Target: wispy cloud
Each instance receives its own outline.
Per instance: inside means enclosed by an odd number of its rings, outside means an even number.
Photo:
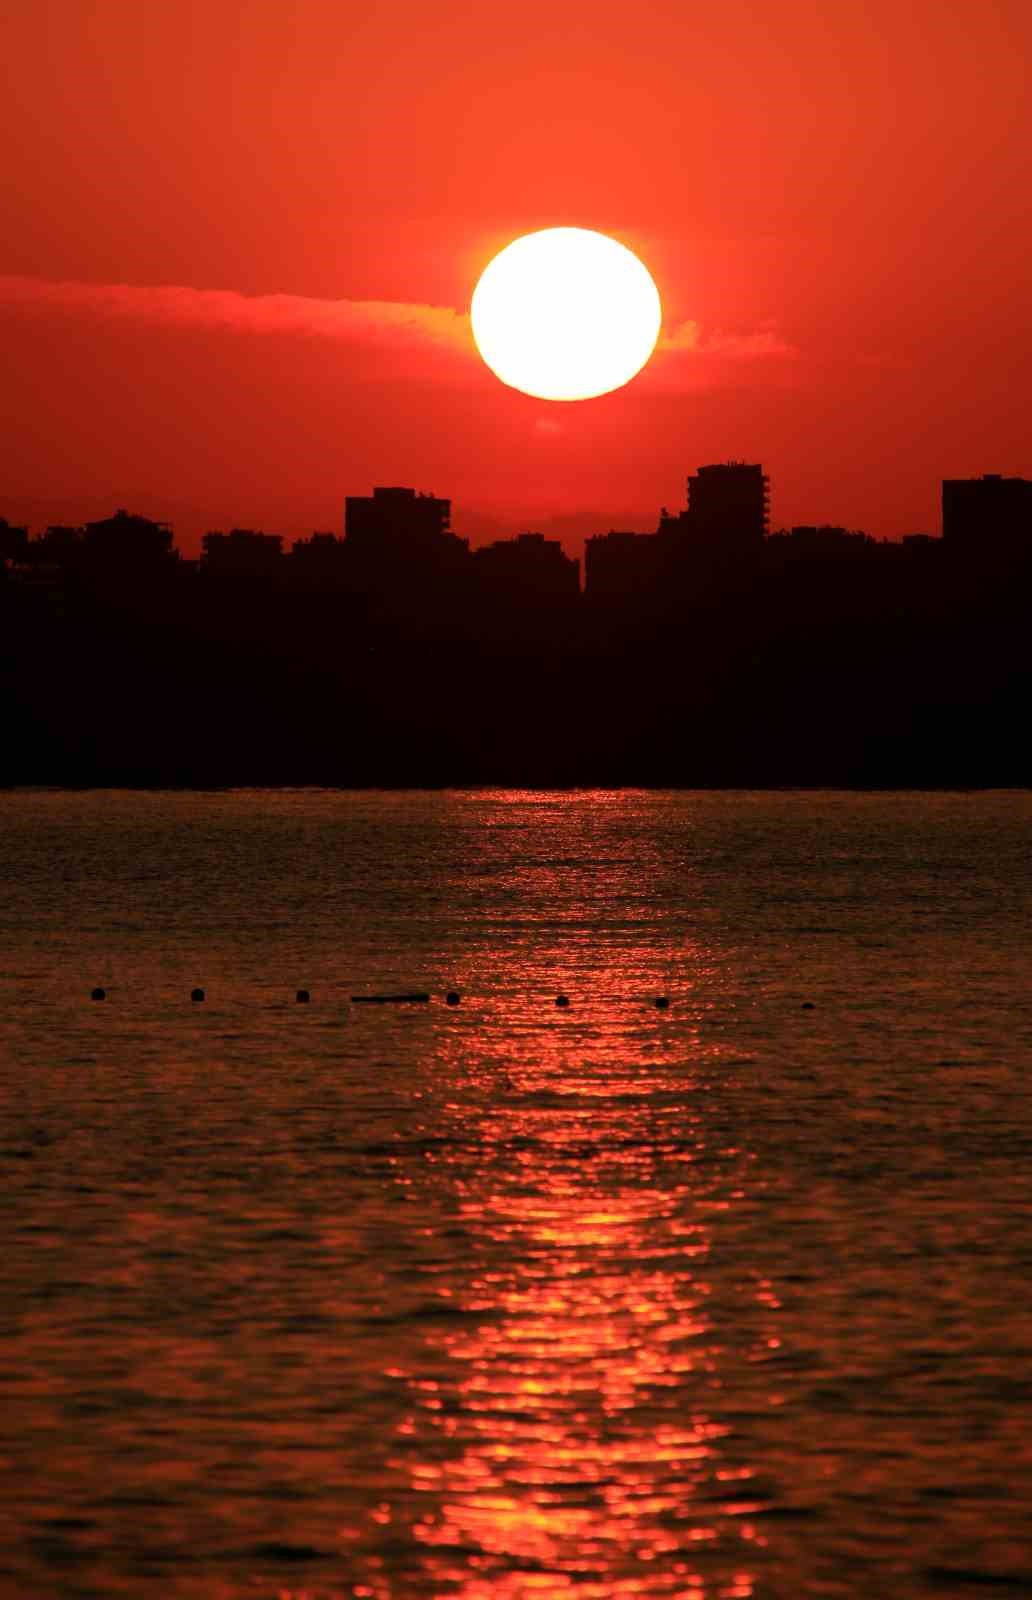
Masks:
[[[737,361],[746,361],[773,357],[793,358],[799,355],[798,349],[782,337],[772,323],[766,323],[754,331],[733,333],[716,330],[706,333],[697,321],[685,321],[673,327],[660,338],[660,349],[674,353],[685,353]]]
[[[25,314],[56,312],[76,314],[102,321],[216,330],[257,335],[290,335],[334,341],[381,350],[419,350],[474,355],[469,316],[449,307],[395,301],[326,299],[289,294],[246,295],[232,290],[42,280],[0,275],[0,309]],[[697,321],[684,321],[661,334],[658,351],[698,362],[697,378],[712,370],[713,362],[750,363],[775,358],[794,358],[799,353],[770,323],[750,332],[705,331]]]
[[[468,350],[471,346],[468,317],[448,307],[390,301],[330,300],[288,294],[246,295],[233,291],[171,286],[104,285],[70,281],[54,282],[11,276],[0,278],[0,308],[75,311],[105,319],[266,334],[294,334],[347,342],[428,345]]]

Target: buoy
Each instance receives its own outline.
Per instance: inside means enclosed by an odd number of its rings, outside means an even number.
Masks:
[[[806,1010],[815,1010],[815,1004],[811,1001],[804,1001],[801,1006],[801,1009]]]
[[[429,1003],[430,999],[429,993],[419,992],[406,993],[369,995],[355,995],[351,996],[352,1003],[361,1004]]]
[[[310,992],[306,989],[298,989],[296,993],[296,1002],[300,1004],[307,1004],[310,1000]]]
[[[460,1004],[461,997],[459,993],[455,991],[449,991],[445,997],[447,1006],[456,1007]]]
[[[92,989],[90,997],[92,1001],[104,1001],[106,998],[106,992],[104,988],[99,986]]]
[[[569,1006],[569,998],[564,994],[560,994],[556,996],[555,1004],[557,1008],[565,1008]]]
[[[199,1003],[205,1000],[205,990],[199,987],[192,990],[190,998],[192,1003]]]
[[[664,994],[656,997],[654,1002],[656,1009],[664,1010],[669,1007],[669,999]]]

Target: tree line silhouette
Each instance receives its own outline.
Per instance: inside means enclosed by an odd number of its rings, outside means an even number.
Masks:
[[[38,537],[0,520],[0,688],[6,708],[0,783],[105,786],[337,785],[1026,786],[1032,774],[1025,735],[1032,682],[1032,481],[992,477],[943,484],[943,534],[889,542],[828,525],[768,532],[767,479],[759,466],[734,461],[700,469],[689,479],[686,508],[661,514],[652,536],[612,530],[586,541],[585,578],[557,542],[531,533],[473,550],[450,529],[450,501],[394,487],[347,499],[343,535],[318,531],[285,551],[281,538],[245,528],[206,534],[198,561],[180,557],[169,526],[124,511],[80,527],[49,527]]]

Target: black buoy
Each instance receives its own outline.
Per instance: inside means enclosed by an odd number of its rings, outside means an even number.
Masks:
[[[555,1000],[555,1004],[557,1008],[565,1008],[569,1006],[569,998],[564,994],[560,993]]]
[[[192,1003],[199,1003],[205,1001],[205,992],[203,988],[196,987],[191,992],[190,998]]]
[[[310,992],[306,989],[297,989],[296,996],[296,1002],[300,1004],[306,1004],[310,1002]]]
[[[456,1007],[460,1004],[461,995],[455,991],[449,991],[445,997],[447,1006]]]
[[[414,1003],[429,1004],[431,995],[427,992],[412,992],[408,993],[365,995],[354,995],[350,997],[353,1004],[395,1004]]]
[[[90,997],[92,1001],[104,1001],[106,998],[106,991],[103,987],[97,986],[92,989]]]
[[[656,1009],[664,1010],[669,1007],[669,1001],[668,997],[664,995],[660,995],[655,998],[654,1004]]]
[[[801,1006],[801,1009],[809,1011],[815,1009],[815,1004],[811,1001],[804,1001]]]

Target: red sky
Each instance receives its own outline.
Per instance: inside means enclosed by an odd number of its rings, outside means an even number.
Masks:
[[[1030,0],[590,0],[48,0],[11,0],[0,14],[6,92],[0,99],[0,421],[4,443],[0,514],[34,524],[86,518],[123,505],[173,522],[187,550],[205,528],[243,524],[289,534],[339,526],[344,494],[401,482],[453,497],[456,529],[478,538],[527,526],[563,531],[574,549],[585,529],[654,526],[659,505],[683,505],[685,474],[700,463],[736,457],[762,461],[771,476],[774,524],[828,519],[883,535],[938,528],[938,479],[983,471],[1032,474],[1028,387],[1032,366]],[[476,276],[499,246],[523,231],[563,223],[611,232],[642,254],[664,298],[666,346],[627,389],[591,402],[551,406],[502,387],[473,352],[465,313]]]

